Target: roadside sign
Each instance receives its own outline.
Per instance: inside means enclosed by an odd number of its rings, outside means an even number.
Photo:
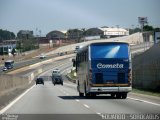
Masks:
[[[158,43],[160,40],[160,32],[154,32],[154,43]]]
[[[148,23],[147,17],[138,17],[138,20],[140,24],[143,24]]]

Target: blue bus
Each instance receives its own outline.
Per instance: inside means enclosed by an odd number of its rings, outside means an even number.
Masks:
[[[5,60],[4,66],[8,69],[12,69],[14,65],[14,61],[12,60],[7,60],[6,62]]]
[[[130,48],[128,43],[122,42],[100,42],[98,43],[92,43],[84,47],[79,50],[76,56],[76,59],[73,59],[73,66],[76,67],[77,79],[77,89],[79,93],[79,96],[83,96],[85,95],[87,97],[91,96],[95,96],[99,94],[110,94],[114,98],[119,98],[126,99],[127,95],[127,93],[131,91],[132,89],[132,70]]]

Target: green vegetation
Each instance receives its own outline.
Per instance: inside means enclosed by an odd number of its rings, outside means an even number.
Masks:
[[[5,30],[0,29],[0,41],[4,40],[8,40],[15,39],[15,34],[12,32]]]
[[[148,95],[160,97],[160,93],[159,92],[149,91],[150,90],[137,89],[133,88],[132,92],[135,93],[145,94]]]
[[[71,71],[72,72],[68,73],[69,79],[67,79],[74,83],[76,83],[76,76],[74,76],[75,72],[75,70],[71,70]]]
[[[34,38],[29,38],[31,39],[20,39],[17,41],[17,45],[16,49],[20,51],[21,52],[29,51],[32,50],[40,48],[39,47],[38,40]]]
[[[153,31],[154,29],[152,26],[146,25],[143,27],[143,31]]]
[[[75,70],[71,70],[71,73],[70,71],[69,75],[71,78],[72,79],[76,79],[76,76],[74,76],[75,72]]]
[[[11,54],[12,52],[12,54],[14,57],[16,53],[16,49],[14,48],[13,48]]]
[[[17,46],[16,44],[17,47],[15,48],[21,52],[29,51],[32,50],[40,48],[39,47],[39,43],[38,39],[33,36],[33,31],[25,30],[20,30],[17,34]]]
[[[154,27],[149,25],[145,25],[143,28],[143,31],[160,31],[160,28],[154,28]],[[129,34],[133,34],[139,32],[141,32],[141,29],[137,27],[133,29],[129,29]]]

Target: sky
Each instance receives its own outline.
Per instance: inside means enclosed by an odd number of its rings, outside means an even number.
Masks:
[[[138,17],[148,17],[148,23],[154,27],[160,27],[160,0],[0,0],[0,29],[8,30],[14,32],[16,35],[19,30],[30,30],[34,31],[34,34],[40,34],[40,30],[42,36],[47,34],[49,32],[55,30],[64,30],[76,28],[87,28],[107,26],[110,27],[115,27],[118,25],[119,27],[126,28],[136,27],[139,25],[138,21]]]

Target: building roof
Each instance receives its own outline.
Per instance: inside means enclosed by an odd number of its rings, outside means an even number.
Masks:
[[[65,34],[63,32],[55,30],[56,31],[52,31],[50,32],[45,36],[48,38],[56,39],[59,38],[65,38]]]
[[[127,30],[122,28],[113,28],[101,27],[102,28],[98,28],[105,32],[127,32]]]
[[[60,32],[64,33],[65,35],[67,32],[67,30],[61,30]]]

